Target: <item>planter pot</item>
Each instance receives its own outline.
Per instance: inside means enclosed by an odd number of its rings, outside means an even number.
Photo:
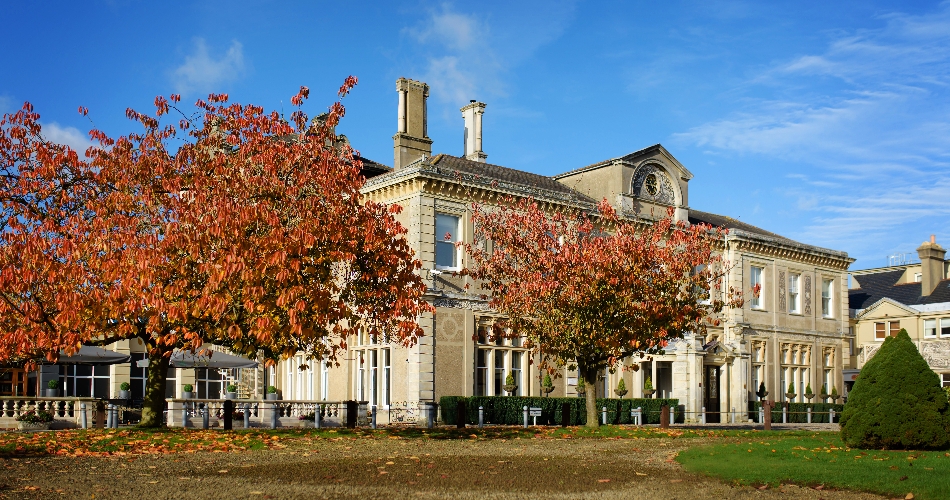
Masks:
[[[118,396],[119,399],[127,399],[125,400],[131,399],[131,391],[129,390],[120,390]]]
[[[182,392],[182,399],[193,399],[194,397],[194,392]]]
[[[760,400],[764,400],[769,394],[768,390],[763,393],[756,393],[756,396],[760,398]]]
[[[810,400],[816,396],[812,393],[807,393],[809,394],[805,394],[804,397],[809,400]]]
[[[625,395],[626,395],[628,391],[626,390],[615,390],[614,392],[621,398]]]
[[[540,391],[546,395],[550,394],[555,389],[554,386],[542,386]]]
[[[644,390],[643,393],[646,397],[651,398],[656,391],[652,389],[648,390]]]
[[[822,401],[827,401],[827,400],[830,396],[827,394],[820,394],[819,397]]]
[[[786,397],[789,399],[793,399],[798,395],[795,393],[786,393]]]
[[[279,395],[276,393],[269,393],[267,394],[266,395],[266,400],[277,400],[279,399]]]
[[[831,395],[830,397],[835,403],[841,396],[839,395]]]
[[[44,422],[33,423],[27,422],[17,422],[17,426],[18,430],[25,431],[33,431],[48,430],[50,426],[50,423]]]
[[[52,398],[59,397],[59,389],[51,389],[47,388],[44,393],[46,398]]]
[[[518,386],[516,385],[509,385],[507,384],[503,386],[503,389],[511,395],[513,393],[517,390]]]
[[[225,396],[226,399],[230,400],[234,400],[238,399],[238,394],[235,392],[227,392]]]

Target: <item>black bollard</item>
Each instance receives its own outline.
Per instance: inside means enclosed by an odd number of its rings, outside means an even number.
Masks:
[[[225,400],[223,404],[223,410],[224,414],[223,417],[224,421],[223,428],[224,430],[228,431],[232,430],[233,426],[233,421],[232,423],[234,408],[234,404],[232,400]]]
[[[346,428],[356,428],[357,424],[358,410],[358,403],[355,401],[346,401]]]
[[[561,404],[561,426],[565,427],[569,426],[570,422],[571,410],[571,403],[565,402]]]
[[[467,410],[465,401],[460,399],[457,402],[456,414],[457,428],[462,429],[466,428],[467,418]]]

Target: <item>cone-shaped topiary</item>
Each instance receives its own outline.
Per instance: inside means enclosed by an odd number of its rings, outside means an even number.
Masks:
[[[888,337],[873,358],[865,364],[849,396],[841,417],[841,438],[848,446],[866,449],[944,449],[950,446],[950,405],[941,387],[940,380],[920,354],[904,329],[896,337]]]
[[[553,382],[550,376],[550,374],[546,373],[543,379],[542,383],[542,387],[553,387]]]

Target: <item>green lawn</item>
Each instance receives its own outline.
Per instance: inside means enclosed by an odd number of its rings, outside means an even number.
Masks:
[[[680,453],[677,459],[687,470],[742,484],[777,486],[782,483],[866,491],[882,494],[903,496],[912,492],[917,499],[941,499],[950,497],[950,453],[939,452],[870,451],[846,448],[836,433],[818,433],[756,432],[748,433],[738,441],[691,448]]]

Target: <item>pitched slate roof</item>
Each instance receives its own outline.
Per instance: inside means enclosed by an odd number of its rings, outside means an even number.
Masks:
[[[940,281],[931,295],[925,297],[921,296],[921,283],[897,283],[904,273],[903,269],[855,276],[860,288],[849,290],[849,309],[864,309],[874,304],[882,298],[889,298],[905,305],[920,305],[946,302],[950,302],[950,278]]]
[[[593,199],[561,183],[550,177],[492,164],[478,162],[445,154],[439,154],[427,160],[427,163],[450,174],[454,172],[476,176],[485,179],[497,180],[501,182],[529,186],[566,195],[583,202],[596,203]]]
[[[362,173],[367,179],[392,171],[392,168],[364,157],[355,155],[354,158],[362,162]]]
[[[800,245],[800,243],[780,235],[765,230],[730,217],[689,209],[688,214],[688,220],[691,224],[704,223],[717,227],[723,227],[729,229],[736,229],[796,244]]]

